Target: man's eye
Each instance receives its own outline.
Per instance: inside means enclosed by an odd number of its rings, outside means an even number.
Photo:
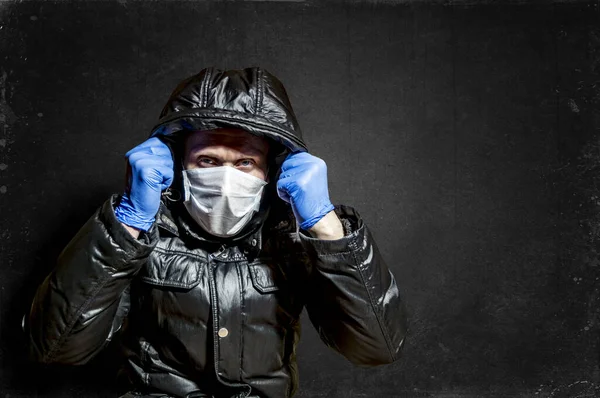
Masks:
[[[244,167],[249,167],[253,165],[255,163],[251,160],[249,159],[245,159],[238,162],[238,165]]]
[[[201,165],[216,165],[216,162],[212,159],[204,157],[202,157],[198,159],[198,164]]]

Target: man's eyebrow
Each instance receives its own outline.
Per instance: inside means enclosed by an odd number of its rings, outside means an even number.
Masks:
[[[197,144],[190,149],[189,153],[195,155],[201,152],[205,152],[206,155],[219,153],[222,150],[208,147],[204,144]],[[266,155],[268,151],[261,151],[258,147],[251,145],[247,145],[235,150],[248,155],[257,156]]]

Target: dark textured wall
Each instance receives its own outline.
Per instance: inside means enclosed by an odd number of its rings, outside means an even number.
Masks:
[[[373,369],[356,368],[325,347],[307,321],[300,347],[301,397],[472,397],[495,396],[538,397],[592,397],[600,385],[598,340],[600,329],[598,270],[600,144],[594,134],[600,126],[600,13],[596,3],[467,6],[431,4],[263,2],[0,2],[0,397],[106,397],[112,375],[108,354],[83,369],[35,368],[24,361],[20,321],[33,291],[69,239],[109,194],[122,190],[125,151],[145,139],[169,93],[180,80],[211,64],[226,69],[260,64],[278,76],[287,87],[311,151],[328,161],[332,200],[355,206],[367,221],[398,281],[410,312],[410,333],[403,360],[392,365]]]

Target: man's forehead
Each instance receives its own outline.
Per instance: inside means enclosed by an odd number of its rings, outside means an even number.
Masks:
[[[266,153],[269,147],[269,143],[267,139],[255,135],[240,129],[226,128],[221,129],[198,131],[194,131],[189,134],[186,140],[186,143],[189,150],[198,150],[204,147],[214,145],[220,145],[229,146],[237,148],[242,148],[246,147],[250,149],[254,149]]]

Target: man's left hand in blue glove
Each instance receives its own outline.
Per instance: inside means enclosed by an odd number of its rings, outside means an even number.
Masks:
[[[343,226],[334,211],[334,207],[329,198],[326,163],[321,159],[306,152],[299,152],[288,155],[282,165],[280,175],[277,185],[278,196],[282,199],[291,204],[293,211],[300,228],[308,231],[315,237],[319,239],[332,240],[339,239],[344,236]]]

